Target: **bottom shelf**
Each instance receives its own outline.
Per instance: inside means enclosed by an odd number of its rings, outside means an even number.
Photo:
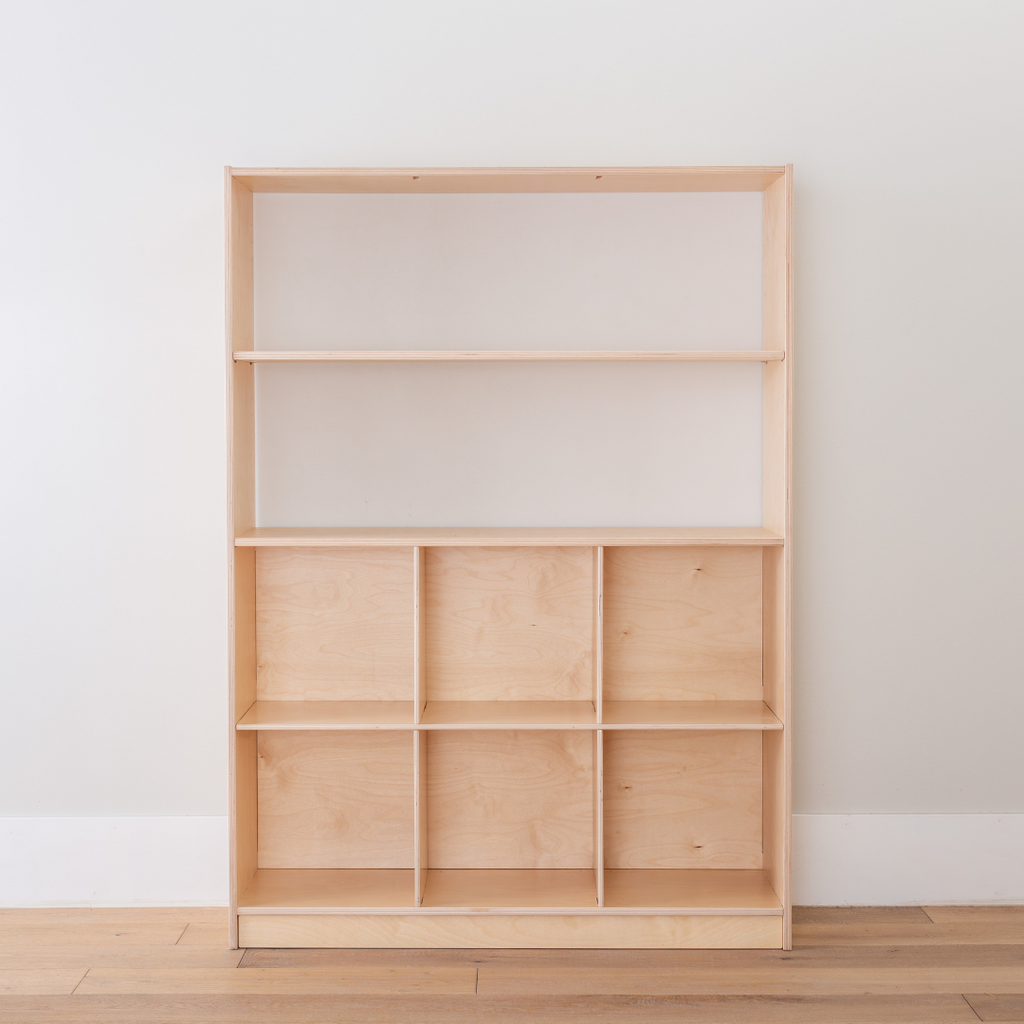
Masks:
[[[720,869],[606,869],[604,873],[605,908],[643,908],[675,913],[680,908],[693,915],[724,912],[747,914],[782,914],[782,904],[762,870]]]
[[[590,869],[436,869],[428,872],[423,904],[416,907],[413,869],[260,869],[239,899],[239,914],[287,913],[352,914],[370,911],[376,913],[429,914],[456,912],[465,914],[500,913],[511,909],[519,913],[619,914],[777,916],[783,913],[780,901],[761,870],[640,869],[609,869],[604,872],[605,906],[599,908],[595,873]]]
[[[598,907],[596,878],[593,869],[442,869],[429,870],[422,908],[456,908],[465,912],[477,912],[508,908],[549,910],[557,908],[573,911],[582,909],[593,910]]]
[[[302,911],[337,912],[396,909],[409,910],[414,908],[414,871],[410,869],[259,869],[238,899],[238,913]]]

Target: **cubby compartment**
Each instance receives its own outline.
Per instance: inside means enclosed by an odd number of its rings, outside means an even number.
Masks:
[[[594,731],[434,731],[420,735],[426,746],[424,779],[420,781],[427,814],[422,861],[428,868],[422,905],[426,907],[597,907],[596,772]]]
[[[267,547],[255,552],[255,595],[256,700],[239,721],[241,729],[352,728],[386,728],[412,724],[414,701],[414,564],[412,547]]]
[[[421,723],[432,726],[480,725],[509,728],[519,725],[558,728],[595,725],[597,578],[595,548],[567,547],[427,547],[424,553],[421,600],[425,643]]]
[[[257,740],[257,811],[258,815],[257,870],[241,901],[241,906],[406,906],[414,906],[414,863],[415,859],[413,737],[409,730],[387,732],[277,731],[259,732]]]
[[[778,909],[782,908],[763,871],[762,735],[756,731],[658,731],[605,731],[604,736],[604,834],[605,906],[612,907],[665,907]]]
[[[607,547],[604,558],[604,722],[613,726],[642,726],[645,722],[684,727],[739,726],[757,728],[782,726],[763,704],[762,671],[762,550],[752,547],[636,547]]]

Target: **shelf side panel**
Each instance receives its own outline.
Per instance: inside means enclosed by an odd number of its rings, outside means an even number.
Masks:
[[[763,372],[763,526],[785,538],[784,547],[773,555],[764,554],[765,575],[764,668],[765,702],[784,724],[783,734],[765,735],[764,844],[766,874],[783,903],[785,916],[784,949],[792,947],[792,913],[790,889],[791,835],[791,681],[792,437],[793,339],[792,166],[765,190],[763,217],[763,348],[782,349],[787,356],[782,363],[766,363]]]
[[[761,700],[761,551],[743,548],[653,547],[616,547],[605,551],[604,588],[604,699],[608,701],[663,700]]]
[[[713,868],[762,869],[761,735],[757,732],[672,733],[674,732],[605,731],[604,770],[605,868]]]
[[[237,737],[234,724],[255,700],[255,562],[234,546],[233,538],[255,527],[255,394],[253,365],[235,363],[232,351],[254,345],[253,260],[253,193],[241,182],[233,178],[229,167],[225,173],[225,255],[228,494],[229,694],[229,940],[232,948],[237,947],[237,906],[239,894],[246,889],[257,868],[256,754],[254,737]]]
[[[263,548],[258,549],[257,577],[258,692],[261,700],[406,701],[414,699],[414,572],[409,548]]]

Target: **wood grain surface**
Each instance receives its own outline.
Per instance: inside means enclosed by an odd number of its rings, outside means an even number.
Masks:
[[[608,731],[604,733],[604,780],[605,868],[715,868],[760,869],[762,865],[761,733],[748,731],[724,732]]]
[[[761,552],[753,549],[681,547],[667,548],[621,547],[606,549],[604,572],[604,699],[608,701],[666,700],[761,700]]]
[[[427,735],[427,788],[429,864],[434,868],[591,868],[593,864],[593,737],[586,731],[468,731],[434,732]]]
[[[413,733],[393,731],[354,732],[259,732],[259,868],[412,868],[414,834]]]
[[[42,1024],[250,1024],[255,1020],[351,1024],[464,1024],[486,1021],[521,1024],[706,1024],[974,1024],[978,1021],[1024,1022],[1024,907],[900,908],[796,908],[793,950],[565,949],[436,948],[432,949],[315,948],[227,950],[227,914],[224,908],[0,910],[0,979],[0,1022]],[[567,990],[602,989],[600,994],[555,994],[537,988]],[[693,993],[696,988],[743,990],[743,994]],[[255,980],[236,982],[229,976],[251,974]],[[607,993],[612,988],[631,990],[628,995]],[[500,984],[509,994],[488,994]],[[657,994],[686,987],[687,994]]]
[[[413,701],[413,556],[410,548],[262,548],[257,551],[256,582],[256,627],[258,696],[260,700]]]
[[[593,559],[590,548],[465,548],[428,548],[426,552],[425,607],[427,700],[443,701],[590,701],[592,697]]]

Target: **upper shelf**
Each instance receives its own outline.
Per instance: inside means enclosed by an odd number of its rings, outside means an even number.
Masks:
[[[507,168],[230,168],[231,179],[253,192],[334,193],[497,193],[763,191],[786,174],[786,166],[731,166],[727,167]]]
[[[781,350],[732,350],[712,351],[678,350],[648,351],[613,350],[351,350],[325,351],[235,351],[232,357],[238,362],[491,362],[771,362],[784,360],[785,353]]]
[[[249,530],[235,539],[236,547],[512,547],[682,546],[777,546],[783,544],[783,536],[761,527],[567,527],[561,528],[381,527],[265,528]]]

